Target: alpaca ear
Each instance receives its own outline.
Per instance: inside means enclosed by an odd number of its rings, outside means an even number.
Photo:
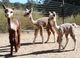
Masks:
[[[16,8],[12,7],[13,10]]]
[[[26,10],[29,10],[27,7]]]
[[[54,12],[53,10],[53,14],[56,14],[55,10]]]
[[[29,13],[32,13],[32,10],[30,8]]]
[[[33,11],[33,8],[31,8],[29,12],[30,13],[34,12]]]
[[[56,12],[54,10],[53,12],[53,16],[56,16]]]
[[[74,28],[78,27],[76,23],[72,23],[72,26],[76,27]]]
[[[52,14],[50,10],[49,13],[50,14]]]
[[[3,3],[2,6],[5,10],[6,8],[6,7]]]

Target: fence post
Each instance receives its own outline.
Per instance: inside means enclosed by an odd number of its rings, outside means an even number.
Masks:
[[[61,5],[61,9],[62,17],[62,22],[64,25],[64,0],[63,0]]]

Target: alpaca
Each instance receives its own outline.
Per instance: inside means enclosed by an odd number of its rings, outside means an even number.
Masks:
[[[59,52],[61,49],[61,45],[62,46],[62,47],[64,50],[66,46],[68,43],[68,39],[69,41],[68,37],[69,33],[72,38],[74,42],[74,46],[73,50],[75,50],[76,42],[75,33],[74,35],[73,27],[77,27],[77,25],[73,23],[72,24],[70,23],[65,23],[61,25],[60,25],[58,29],[58,34],[57,41],[59,45]],[[63,35],[65,35],[66,39],[66,43],[64,47],[62,45],[61,44]]]
[[[15,52],[17,52],[20,47],[20,25],[18,20],[14,21],[13,18],[13,16],[14,8],[8,8],[4,5],[2,3],[2,5],[4,9],[5,15],[7,19],[8,23],[8,27],[9,37],[10,46],[11,48],[10,55],[13,55],[13,45],[15,48]]]
[[[48,25],[48,21],[50,18],[50,20],[54,19],[54,17],[53,13],[49,12],[49,17],[43,17],[36,20],[33,20],[32,13],[32,8],[31,10],[27,9],[26,10],[24,16],[28,16],[31,21],[35,27],[34,37],[35,35],[33,42],[34,44],[36,39],[36,38],[38,34],[39,29],[40,31],[40,35],[42,38],[42,43],[44,43],[43,32],[44,27],[46,29],[48,34],[48,39],[49,37],[49,35],[51,32],[52,31],[54,35],[54,31],[50,29],[49,28],[50,25]]]
[[[52,32],[54,36],[54,43],[55,41],[56,36],[55,36],[57,32],[57,28],[55,27],[59,27],[57,25],[56,19],[57,15],[56,12],[50,13],[52,12],[48,12],[54,16],[53,20],[52,18],[51,20],[51,15],[49,15],[48,24],[47,23],[47,28],[46,28],[48,33],[48,37],[45,43],[47,43],[49,41],[51,33]]]

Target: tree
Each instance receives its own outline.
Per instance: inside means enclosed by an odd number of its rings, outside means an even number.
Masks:
[[[62,7],[59,6],[61,5],[63,0],[44,0],[43,6],[44,5],[43,9],[44,9],[46,14],[50,11],[55,11],[61,16],[63,16],[61,12],[62,12]],[[64,0],[65,4],[64,2],[64,16],[68,16],[72,15],[75,10],[76,8],[77,10],[76,10],[79,14],[80,12],[78,10],[80,10],[80,0]],[[46,6],[47,6],[47,7],[46,8]],[[77,8],[77,6],[78,6],[78,7]]]
[[[10,1],[8,0],[2,0],[2,3],[6,5],[6,6],[10,6]]]
[[[18,9],[22,8],[21,7],[21,4],[17,2],[15,4],[14,2],[14,7]]]

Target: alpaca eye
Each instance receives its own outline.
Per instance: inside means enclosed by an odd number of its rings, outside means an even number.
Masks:
[[[11,13],[13,13],[12,10]]]
[[[6,13],[9,11],[6,9],[5,12]]]

